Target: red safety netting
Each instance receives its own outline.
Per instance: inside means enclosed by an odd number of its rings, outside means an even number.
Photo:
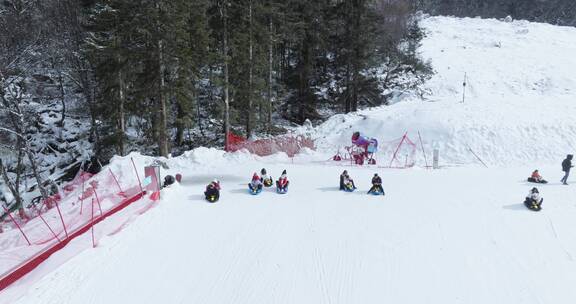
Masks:
[[[229,132],[228,137],[228,146],[226,147],[226,151],[233,152],[244,149],[259,156],[268,156],[280,152],[286,153],[289,157],[293,157],[297,154],[304,148],[315,150],[315,144],[312,139],[299,135],[298,136],[288,135],[279,136],[271,138],[261,139],[252,141]]]
[[[417,149],[417,145],[410,139],[406,133],[403,137],[390,141],[384,142],[381,146],[381,153],[390,158],[384,158],[383,162],[384,161],[388,160],[388,163],[383,163],[384,167],[389,168],[412,168],[415,164],[415,157]]]
[[[77,175],[71,182],[61,187],[57,193],[26,210],[27,218],[20,217],[16,212],[10,213],[3,225],[6,229],[0,235],[0,291],[36,267],[53,253],[62,248],[72,239],[92,229],[92,240],[89,245],[95,246],[98,238],[105,232],[94,231],[94,225],[109,216],[123,209],[140,198],[143,192],[141,186],[135,182],[133,177],[126,174],[137,175],[136,171],[120,172],[118,177],[109,169],[94,175],[81,171]],[[118,180],[133,180],[128,184],[122,185]]]

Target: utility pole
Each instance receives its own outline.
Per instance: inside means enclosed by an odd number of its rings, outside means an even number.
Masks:
[[[465,72],[463,83],[463,92],[462,103],[466,102],[465,101],[466,92],[467,80],[467,73]]]

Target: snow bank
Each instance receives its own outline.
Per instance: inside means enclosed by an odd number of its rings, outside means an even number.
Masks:
[[[422,24],[427,33],[421,48],[422,57],[431,60],[436,73],[426,86],[430,94],[425,101],[415,100],[347,115],[336,115],[315,129],[301,128],[299,132],[310,133],[316,142],[320,152],[330,156],[341,146],[349,145],[352,133],[357,130],[385,142],[401,137],[406,131],[413,140],[421,132],[427,154],[435,147],[440,148],[442,163],[469,164],[477,162],[469,150],[468,146],[489,164],[500,166],[531,164],[558,164],[565,155],[576,151],[576,124],[574,120],[576,113],[576,79],[573,72],[576,68],[576,28],[555,26],[519,21],[508,23],[499,21],[467,18],[431,17],[423,20]],[[467,99],[462,103],[462,86],[465,72],[467,76]],[[420,153],[416,164],[423,165],[424,159]],[[380,158],[388,159],[392,155],[381,155]]]

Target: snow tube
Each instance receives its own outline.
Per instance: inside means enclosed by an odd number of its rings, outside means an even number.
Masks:
[[[248,190],[250,194],[255,195],[257,195],[261,193],[262,192],[262,188],[253,189],[249,188]]]
[[[379,191],[372,191],[368,194],[370,194],[375,196],[384,195],[384,192],[377,190]]]
[[[343,190],[343,191],[348,192],[353,192],[356,188],[351,185],[345,185],[344,189]]]
[[[529,210],[536,211],[541,211],[542,209],[541,205],[543,201],[542,199],[540,202],[540,204],[536,204],[530,200],[526,200],[525,199],[524,204]]]
[[[282,188],[277,187],[277,193],[280,194],[286,194],[288,192],[288,188],[287,187],[282,189]]]
[[[220,199],[215,195],[209,195],[211,196],[207,196],[206,199],[209,203],[214,203],[218,201]]]
[[[530,176],[527,180],[528,182],[535,183],[546,184],[549,183],[545,180],[542,180],[538,181],[535,179],[531,177]]]

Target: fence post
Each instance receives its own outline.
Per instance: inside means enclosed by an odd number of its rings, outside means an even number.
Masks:
[[[83,198],[85,191],[85,177],[86,176],[82,175],[82,191],[80,196],[81,204],[80,215],[82,215],[83,207]]]
[[[42,205],[39,210],[36,206],[37,205],[33,205],[34,209],[37,211],[38,215],[46,226],[47,226],[50,231],[53,235],[58,241],[60,243],[61,241],[53,230],[49,225],[44,218],[41,213],[41,211]]]
[[[394,159],[396,159],[397,154],[398,152],[405,140],[407,135],[407,131],[403,136],[400,143],[399,144],[393,155],[392,159],[389,166],[391,169]]]
[[[31,243],[26,235],[23,231],[20,226],[16,221],[11,214],[11,213],[3,204],[2,206],[4,210],[6,214],[7,213],[10,218],[20,231],[30,247]]]
[[[487,169],[488,167],[472,149],[467,143],[466,145],[471,153],[475,156],[477,160],[479,160],[481,164],[485,166]]]
[[[427,159],[425,151],[423,144],[423,143],[419,130],[418,133],[419,139],[421,146],[422,150],[425,161],[425,165],[428,170],[428,168]]]
[[[100,202],[99,198],[97,194],[96,188],[93,185],[93,191],[96,198],[96,202],[97,201],[100,213],[100,216],[102,216],[102,211]]]
[[[141,193],[143,193],[144,192],[140,178],[138,174],[137,169],[134,162],[133,158],[131,158],[131,159],[134,169],[136,175],[138,180],[140,189],[141,189]]]
[[[63,219],[63,217],[60,209],[57,200],[53,201],[55,202],[58,213],[62,223],[66,238],[66,239],[68,238],[68,234],[65,223]]]
[[[124,192],[121,187],[116,177],[113,173],[109,167],[109,171],[118,187],[120,192],[120,195],[124,195]]]
[[[92,198],[91,205],[91,234],[93,246],[94,249],[96,247],[94,233],[94,198]]]

